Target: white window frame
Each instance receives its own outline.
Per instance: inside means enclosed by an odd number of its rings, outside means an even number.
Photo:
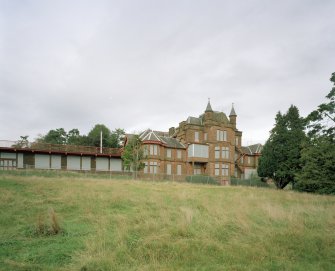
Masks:
[[[167,158],[171,158],[172,156],[172,150],[170,149],[166,149],[166,156]]]
[[[181,150],[177,150],[177,159],[182,159],[182,151]]]

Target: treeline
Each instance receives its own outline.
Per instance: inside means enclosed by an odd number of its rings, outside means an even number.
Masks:
[[[112,131],[103,124],[96,124],[89,132],[87,135],[82,135],[78,129],[72,129],[67,132],[64,128],[52,129],[46,134],[38,137],[35,142],[38,143],[43,143],[69,145],[94,146],[99,147],[100,145],[100,138],[102,132],[102,146],[104,147],[117,148],[122,147],[124,138],[125,132],[124,130],[119,128]],[[21,136],[18,144],[24,145],[28,143],[28,136]]]
[[[270,132],[270,136],[263,148],[262,155],[259,160],[258,173],[260,177],[272,179],[276,186],[281,189],[291,183],[293,189],[300,191],[321,193],[322,194],[335,194],[335,90],[335,73],[333,73],[330,80],[334,85],[329,93],[326,97],[326,102],[318,106],[318,108],[309,114],[306,118],[300,117],[298,108],[293,105],[289,108],[286,114],[278,112],[275,119],[275,126]]]

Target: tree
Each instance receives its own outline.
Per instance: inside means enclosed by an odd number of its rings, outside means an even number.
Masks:
[[[81,137],[80,133],[78,129],[71,129],[67,134],[67,144],[72,145],[80,145],[81,141]]]
[[[271,130],[269,138],[265,144],[262,151],[262,155],[259,160],[258,173],[259,177],[264,177],[271,178],[274,182],[277,188],[283,189],[290,181],[294,186],[296,173],[300,170],[300,152],[302,148],[302,144],[305,140],[304,125],[304,119],[300,117],[298,108],[292,105],[284,116],[279,111],[276,116],[276,122],[275,127]]]
[[[306,143],[301,155],[301,163],[302,167],[301,172],[297,174],[297,190],[309,192],[315,192],[325,194],[335,194],[335,138],[334,140],[335,131],[335,73],[333,73],[330,80],[334,85],[329,93],[326,97],[328,101],[318,106],[318,108],[309,114],[307,118],[308,124],[307,124],[309,140]]]
[[[20,136],[20,138],[13,147],[18,148],[28,148],[29,146],[29,142],[28,138],[29,136],[27,135],[25,136]]]
[[[99,147],[100,145],[101,133],[102,131],[102,146],[105,147],[111,147],[111,131],[105,125],[101,124],[96,124],[87,135],[89,143],[89,145]]]
[[[110,141],[110,146],[113,148],[120,148],[122,146],[124,139],[125,135],[125,131],[122,129],[119,128],[112,131]]]
[[[67,140],[67,134],[64,128],[59,128],[55,130],[50,130],[47,134],[38,140],[39,142],[53,144],[66,144]]]
[[[321,135],[332,137],[334,140],[335,130],[335,124],[334,126],[335,120],[335,71],[331,76],[330,80],[334,85],[329,93],[326,97],[329,101],[318,106],[318,108],[310,113],[307,118],[308,123],[307,127],[310,129],[308,133],[310,137]]]
[[[129,140],[126,145],[123,152],[122,157],[125,169],[129,171],[129,170],[133,170],[134,174],[135,179],[137,176],[137,172],[145,167],[145,165],[142,161],[145,157],[143,149],[141,147],[141,140],[139,136],[135,135],[131,137],[130,136]]]

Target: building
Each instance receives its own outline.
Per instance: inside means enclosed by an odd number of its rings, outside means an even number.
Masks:
[[[139,135],[146,155],[145,166],[143,173],[147,174],[184,175],[206,175],[215,177],[221,181],[228,182],[232,176],[239,178],[248,178],[257,171],[258,159],[261,153],[262,145],[258,144],[246,147],[242,146],[242,132],[237,129],[237,115],[233,106],[228,118],[225,113],[221,112],[213,111],[210,102],[208,102],[205,112],[198,117],[188,117],[187,120],[180,122],[178,127],[171,127],[168,132],[161,132],[148,129]]]
[[[121,172],[122,170],[121,149],[106,148],[102,148],[87,146],[59,145],[40,143],[29,143],[22,145],[12,141],[4,141],[3,139],[0,143],[0,170],[23,169],[41,169],[60,170],[83,171],[108,171]]]

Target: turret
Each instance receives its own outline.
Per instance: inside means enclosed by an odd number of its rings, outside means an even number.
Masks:
[[[232,108],[229,116],[230,122],[233,126],[233,128],[237,129],[236,128],[236,121],[237,115],[234,109],[234,104],[232,104]]]
[[[210,99],[208,99],[208,103],[205,111],[205,120],[209,120],[213,118],[213,111],[210,103]]]

